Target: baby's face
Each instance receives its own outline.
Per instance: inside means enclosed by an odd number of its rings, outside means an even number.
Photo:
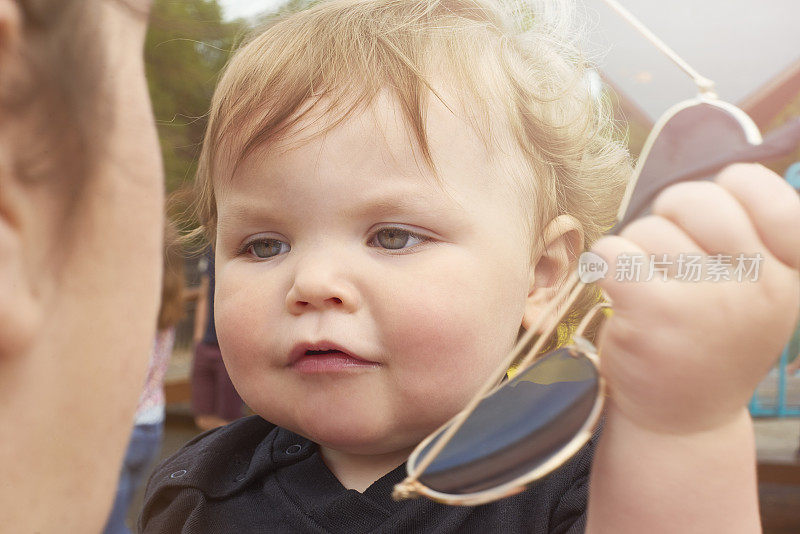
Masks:
[[[249,406],[266,419],[334,449],[363,454],[385,454],[412,446],[460,410],[512,346],[522,321],[531,278],[530,256],[522,210],[508,182],[491,163],[487,149],[470,127],[433,98],[427,117],[431,149],[442,185],[412,149],[413,144],[395,101],[381,96],[369,110],[356,115],[328,133],[294,147],[291,135],[285,144],[252,154],[227,184],[217,185],[218,218],[215,314],[220,345],[233,382]],[[330,348],[343,352],[316,354]]]

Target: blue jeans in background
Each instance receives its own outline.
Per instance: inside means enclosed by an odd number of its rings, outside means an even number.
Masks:
[[[128,446],[123,462],[115,500],[103,534],[130,534],[131,530],[126,525],[126,516],[137,489],[149,473],[149,468],[158,456],[161,446],[163,434],[163,423],[156,424],[135,425]]]

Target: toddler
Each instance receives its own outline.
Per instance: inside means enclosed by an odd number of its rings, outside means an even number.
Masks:
[[[631,224],[620,236],[597,240],[610,226],[631,169],[626,151],[614,138],[608,112],[586,89],[581,59],[541,21],[543,15],[479,0],[333,0],[281,20],[251,40],[231,59],[214,97],[198,173],[200,222],[216,253],[216,323],[220,347],[234,385],[256,415],[198,437],[160,467],[151,478],[139,527],[145,532],[749,532],[759,530],[752,428],[744,404],[791,327],[798,300],[798,237],[778,230],[800,224],[800,204],[775,175],[757,166],[732,166],[713,183],[682,184],[662,193],[651,216]],[[582,252],[589,247],[612,263],[622,253],[761,253],[765,258],[758,283],[601,282],[616,310],[599,335],[603,372],[611,389],[603,432],[559,470],[519,495],[477,507],[450,507],[422,499],[394,502],[390,490],[405,474],[403,462],[420,441],[458,412],[552,299]],[[573,320],[597,298],[590,294],[576,309]]]

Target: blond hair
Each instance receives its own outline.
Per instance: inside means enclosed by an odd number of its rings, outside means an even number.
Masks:
[[[239,163],[257,148],[277,142],[313,110],[325,112],[324,134],[370,103],[387,88],[396,99],[426,163],[435,170],[428,144],[425,121],[426,103],[431,96],[441,98],[433,83],[445,75],[478,132],[494,152],[515,154],[497,160],[512,179],[528,218],[531,233],[560,214],[570,214],[580,223],[587,248],[610,227],[630,170],[629,153],[618,140],[607,104],[590,94],[585,80],[586,62],[564,37],[563,24],[549,24],[546,16],[554,10],[535,10],[526,2],[469,0],[331,0],[278,19],[243,45],[229,62],[214,95],[196,180],[196,216],[201,225],[198,231],[213,241],[217,219],[214,185],[229,180]],[[590,295],[575,307],[570,323],[597,297]],[[550,1],[544,7],[562,7],[560,2]]]

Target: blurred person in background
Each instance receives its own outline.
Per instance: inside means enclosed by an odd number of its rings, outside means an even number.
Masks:
[[[136,491],[149,473],[149,469],[158,457],[163,439],[165,411],[164,379],[174,344],[176,325],[184,315],[183,288],[185,283],[183,260],[176,227],[169,220],[165,229],[163,258],[164,264],[161,299],[156,335],[154,340],[145,382],[135,416],[132,435],[123,461],[115,500],[104,534],[126,534],[132,532],[124,522]]]
[[[15,532],[100,532],[107,518],[154,338],[159,299],[163,226],[163,175],[158,142],[144,75],[143,46],[150,4],[148,0],[0,0],[0,426],[4,435],[0,441],[0,529]]]
[[[204,431],[223,426],[243,415],[244,403],[231,382],[225,366],[217,339],[214,316],[215,270],[213,249],[208,248],[201,259],[199,265],[201,280],[195,316],[194,344],[195,348],[191,374],[192,410],[196,426]]]

